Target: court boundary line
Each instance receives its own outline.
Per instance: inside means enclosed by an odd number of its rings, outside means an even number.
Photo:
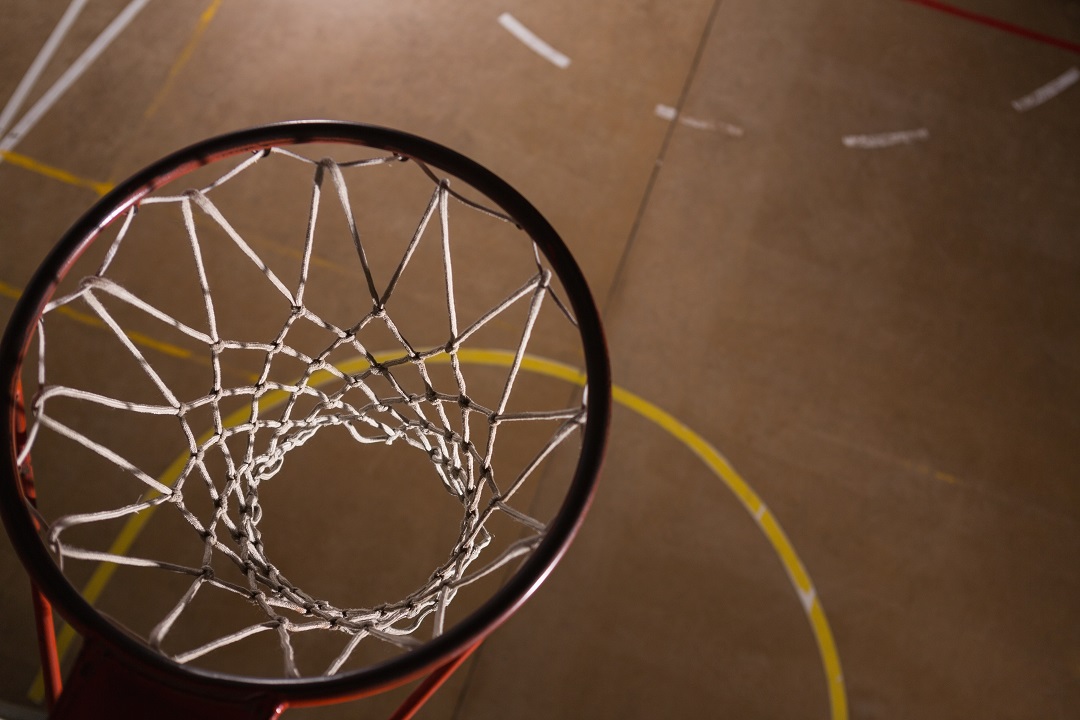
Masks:
[[[0,140],[0,150],[11,151],[35,127],[40,120],[67,92],[108,48],[112,43],[128,26],[149,2],[149,0],[131,0],[121,11],[30,108]]]
[[[909,3],[918,5],[1001,31],[1012,35],[1080,54],[1080,44],[1043,33],[987,15],[971,11],[937,0],[902,0]]]
[[[10,150],[0,150],[0,161],[12,166],[70,185],[90,189],[100,196],[103,196],[113,189],[114,184],[106,181],[99,181],[79,176],[63,169],[40,161],[20,153]]]
[[[51,32],[0,113],[0,137],[3,137],[12,121],[55,53],[61,43],[89,0],[73,0],[67,8]]]
[[[143,113],[143,119],[148,120],[154,116],[171,91],[177,78],[194,54],[194,50],[222,5],[223,0],[211,0],[210,4],[201,13],[195,28],[170,68],[164,81],[150,104]]]
[[[616,385],[612,393],[613,401],[658,425],[692,452],[726,485],[751,516],[775,552],[794,589],[810,625],[818,650],[827,685],[831,720],[848,720],[848,707],[846,689],[839,653],[823,606],[809,574],[776,517],[753,489],[713,445],[674,416],[639,395]],[[569,365],[534,355],[526,355],[521,362],[521,369],[584,386],[588,380],[582,371]],[[125,554],[157,508],[149,508],[127,520],[109,549],[110,554]],[[460,349],[457,354],[464,364],[506,367],[515,361],[513,352],[485,349]],[[81,592],[92,605],[104,590],[116,568],[115,564],[100,563]],[[57,646],[61,659],[68,653],[76,633],[66,621],[58,633]],[[161,484],[170,485],[169,478],[178,475],[190,456],[182,452],[159,477]],[[368,365],[366,358],[358,357],[340,364],[338,369],[346,373],[355,372]],[[40,671],[28,692],[28,697],[37,703],[45,688]],[[249,409],[243,407],[225,420],[225,425],[241,422]],[[427,362],[449,362],[449,357],[435,356]],[[281,401],[271,398],[266,404],[271,405]]]

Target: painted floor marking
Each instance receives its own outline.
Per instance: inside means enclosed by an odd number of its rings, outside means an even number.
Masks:
[[[657,117],[668,121],[672,121],[676,119],[678,115],[678,112],[676,108],[662,104],[657,104],[654,111]]]
[[[861,443],[852,442],[840,436],[820,431],[812,431],[812,435],[819,441],[833,444],[850,452],[854,452],[883,463],[901,468],[906,472],[952,485],[957,485],[963,482],[960,478],[951,473],[931,467],[925,463],[909,460]]]
[[[908,2],[920,5],[999,30],[1030,40],[1053,46],[1080,54],[1080,44],[1042,33],[989,16],[966,10],[938,0],[904,0]]]
[[[1058,77],[1027,95],[1012,102],[1014,109],[1019,112],[1025,112],[1044,103],[1060,94],[1080,80],[1080,69],[1074,66]]]
[[[570,58],[555,49],[515,18],[509,12],[505,12],[498,17],[499,24],[521,42],[545,59],[560,68],[565,70],[571,63]]]
[[[52,31],[36,57],[22,78],[0,115],[0,138],[5,133],[11,122],[54,54],[59,45],[86,4],[87,0],[72,0],[64,14]]]
[[[16,124],[0,141],[0,151],[11,151],[27,133],[29,133],[41,118],[83,74],[147,4],[150,0],[133,0],[128,4]]]
[[[829,698],[831,720],[848,720],[847,698],[839,656],[829,624],[810,577],[779,523],[756,493],[713,446],[683,423],[656,405],[619,386],[613,386],[613,400],[659,426],[686,446],[724,483],[751,515],[776,553],[790,580],[807,617],[818,647],[825,674]],[[536,356],[526,355],[520,365],[522,369],[584,386],[588,379],[581,370],[568,365]],[[152,507],[129,518],[108,550],[108,554],[125,555],[157,508]],[[459,359],[466,364],[508,367],[515,361],[515,353],[501,350],[463,349],[458,352]],[[91,605],[99,598],[116,568],[116,564],[100,563],[81,592]],[[187,463],[189,455],[182,452],[158,479],[162,485],[171,485]],[[57,649],[62,659],[75,639],[74,630],[65,623],[57,636]],[[338,365],[340,372],[356,373],[369,365],[364,358],[356,358]],[[260,401],[260,408],[266,409],[285,401],[287,392],[267,393]],[[40,702],[44,692],[43,678],[40,672],[27,694],[32,701]],[[244,422],[251,409],[241,408],[223,422],[228,426]],[[336,377],[321,370],[312,379],[312,384],[318,384]],[[427,362],[449,362],[448,356],[431,357]],[[377,360],[390,359],[390,354],[379,354]]]
[[[224,0],[212,0],[201,15],[194,31],[184,47],[170,68],[165,81],[144,113],[144,119],[149,119],[155,114],[171,90],[177,78],[192,56],[196,46],[210,24]]]
[[[681,124],[692,129],[708,131],[721,131],[733,137],[741,137],[744,133],[743,128],[728,122],[707,120],[686,116],[681,116],[676,108],[663,104],[656,104],[654,114],[659,118],[670,121],[677,121]]]
[[[100,196],[107,194],[115,186],[111,183],[93,180],[81,177],[59,168],[46,164],[24,155],[10,150],[0,150],[0,160],[21,168],[67,184],[91,189]]]
[[[930,136],[929,130],[925,128],[874,134],[858,135],[847,135],[842,138],[843,145],[848,148],[877,149],[928,140]]]

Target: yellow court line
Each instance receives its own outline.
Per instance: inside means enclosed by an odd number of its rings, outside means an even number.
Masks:
[[[802,601],[818,646],[827,680],[832,720],[846,720],[848,716],[846,693],[839,655],[824,610],[814,590],[809,576],[779,524],[750,486],[707,441],[661,408],[616,385],[612,392],[615,401],[658,425],[688,447],[723,481],[752,515],[776,552]],[[526,356],[521,365],[523,369],[582,385],[586,384],[586,377],[580,370],[564,364],[534,356]],[[109,554],[126,554],[155,508],[151,508],[130,518],[109,550]],[[515,354],[506,351],[462,349],[458,354],[461,361],[467,364],[510,366]],[[100,564],[83,591],[83,596],[92,604],[97,600],[116,568],[115,564]],[[163,484],[170,485],[180,473],[188,460],[188,454],[183,454],[172,463],[159,480]],[[57,639],[58,651],[63,658],[74,638],[74,631],[66,624]],[[362,357],[340,365],[342,373],[355,373],[368,365]],[[43,678],[39,675],[30,691],[31,700],[38,702],[44,693]],[[284,400],[284,393],[267,395],[260,403],[260,407],[270,408]],[[234,425],[245,421],[248,410],[242,409],[228,418],[224,424]],[[428,362],[448,362],[448,357],[438,356]],[[331,379],[329,372],[312,384]]]
[[[125,333],[135,343],[173,357],[184,359],[196,359],[190,350],[165,342],[159,341],[142,333],[133,331]],[[106,328],[106,324],[97,317],[89,314],[77,311],[65,305],[56,308],[56,311],[83,324],[93,327]],[[0,280],[0,296],[6,297],[17,300],[21,297],[21,291]]]
[[[792,545],[774,516],[750,486],[708,441],[661,408],[639,396],[618,386],[613,386],[613,400],[653,422],[684,444],[723,481],[755,519],[776,553],[802,601],[810,622],[824,667],[829,694],[832,720],[846,720],[848,716],[846,692],[839,655],[823,608],[817,597],[810,577]],[[521,367],[581,384],[585,384],[585,377],[579,370],[545,359],[532,357]],[[493,364],[510,364],[513,354],[496,351],[467,351],[458,353],[463,362],[483,362],[486,358]]]
[[[751,487],[710,443],[676,418],[651,402],[619,386],[613,386],[613,400],[653,422],[684,444],[708,466],[730,489],[754,518],[777,554],[795,588],[810,622],[825,672],[829,695],[832,720],[848,720],[848,711],[846,693],[840,659],[828,621],[808,573],[775,517]],[[522,363],[522,368],[583,385],[587,377],[578,369],[550,360],[529,355]],[[509,366],[513,359],[513,352],[463,349],[458,354],[463,363]]]
[[[103,196],[113,189],[113,183],[96,181],[80,177],[61,169],[41,162],[22,154],[9,150],[0,150],[0,157],[5,163],[22,168],[64,183],[93,190],[98,195]]]
[[[22,295],[22,291],[17,288],[0,281],[0,295],[17,301]]]
[[[135,331],[125,331],[126,336],[136,343],[155,350],[164,354],[183,359],[195,359],[193,354],[190,350],[165,342],[159,341],[142,333]],[[77,311],[66,306],[59,306],[56,311],[86,325],[105,328],[108,326],[101,320],[95,316]]]
[[[81,177],[62,169],[52,166],[11,150],[0,150],[0,159],[4,162],[70,185],[91,189],[101,197],[113,190],[114,183],[93,180]],[[165,82],[144,114],[144,119],[149,119],[155,114],[173,86],[177,77],[191,57],[196,46],[224,0],[213,0],[202,13],[191,37],[170,69]]]
[[[735,495],[753,517],[778,556],[802,603],[816,641],[826,677],[832,720],[848,720],[846,691],[839,654],[823,607],[818,599],[809,575],[775,517],[749,485],[710,443],[666,411],[630,391],[614,385],[613,400],[659,426],[689,448]],[[522,369],[560,379],[583,386],[588,382],[585,374],[572,366],[535,356],[526,356],[521,363]],[[112,554],[124,555],[132,545],[155,508],[150,508],[129,519],[108,551]],[[468,364],[508,367],[514,362],[514,353],[506,351],[461,349],[457,354],[461,362]],[[91,605],[97,600],[117,565],[103,563],[96,569],[82,594]],[[182,471],[189,458],[188,453],[178,456],[158,480],[163,484],[171,485]],[[72,629],[66,624],[57,640],[58,651],[63,658],[74,637]],[[368,365],[365,359],[357,358],[337,366],[342,373],[350,374],[360,371]],[[283,402],[286,393],[270,393],[260,400],[260,409],[267,409]],[[41,673],[30,690],[30,698],[37,703],[45,692]],[[249,410],[241,409],[225,420],[226,427],[245,422]],[[312,378],[313,386],[332,379],[330,372]],[[449,356],[436,356],[427,362],[449,362]],[[387,355],[376,358],[381,361],[392,357]]]
[[[195,29],[184,47],[171,67],[164,83],[144,113],[144,119],[150,119],[159,109],[164,100],[171,90],[177,78],[192,56],[195,48],[222,4],[222,0],[213,0],[201,14]]]

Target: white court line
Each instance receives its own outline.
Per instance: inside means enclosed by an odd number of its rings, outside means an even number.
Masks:
[[[868,135],[849,135],[842,138],[843,146],[851,148],[874,149],[883,148],[903,144],[910,144],[917,141],[929,140],[930,135],[929,130],[925,128]]]
[[[83,8],[88,0],[73,0],[51,33],[0,114],[0,137],[4,133],[47,64],[51,59],[60,43]]]
[[[0,140],[0,151],[12,150],[18,143],[37,123],[40,119],[100,55],[151,0],[132,0],[124,9],[99,35],[20,120],[11,131]]]
[[[556,50],[513,17],[510,13],[506,12],[499,16],[498,21],[503,27],[529,48],[563,70],[570,65],[570,58]]]
[[[1013,101],[1012,105],[1017,112],[1024,112],[1044,103],[1056,96],[1075,83],[1080,79],[1080,69],[1074,66],[1060,76],[1025,96]]]
[[[740,137],[745,133],[741,127],[726,122],[703,120],[691,117],[679,117],[679,123],[683,125],[694,129],[712,131],[722,131],[729,135],[737,137]]]
[[[722,131],[731,136],[740,137],[744,134],[743,128],[730,123],[705,120],[687,116],[680,117],[676,108],[662,104],[657,104],[654,110],[656,116],[669,121],[677,120],[680,124],[697,130],[714,131]]]
[[[666,120],[671,121],[676,119],[678,112],[676,108],[662,104],[657,104],[654,111],[657,117]]]

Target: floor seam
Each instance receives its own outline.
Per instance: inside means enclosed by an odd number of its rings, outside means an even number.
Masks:
[[[629,258],[635,246],[642,222],[677,125],[673,120],[667,130],[650,174],[625,244],[618,261],[611,285],[601,306],[601,316],[606,317],[620,291]],[[715,0],[706,20],[704,30],[693,57],[676,105],[676,119],[682,112],[690,90],[696,78],[708,39],[711,35],[722,0]]]

